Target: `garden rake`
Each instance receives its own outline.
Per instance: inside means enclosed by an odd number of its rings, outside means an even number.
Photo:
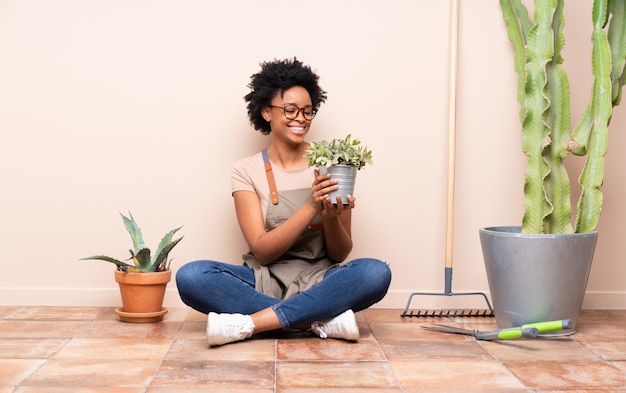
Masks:
[[[415,292],[410,295],[402,317],[490,317],[494,315],[493,309],[486,295],[481,292],[467,292],[453,293],[452,288],[452,261],[454,214],[455,157],[456,133],[456,96],[458,29],[458,0],[451,0],[450,39],[450,65],[449,69],[450,75],[449,95],[448,160],[446,209],[446,234],[445,277],[444,293]],[[440,310],[418,310],[409,312],[411,301],[414,296],[481,296],[487,304],[487,309],[471,310],[456,309]]]

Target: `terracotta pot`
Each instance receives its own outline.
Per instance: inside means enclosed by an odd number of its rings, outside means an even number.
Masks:
[[[116,269],[115,274],[115,279],[119,285],[123,307],[121,311],[125,313],[135,313],[148,314],[160,313],[164,310],[162,306],[167,284],[171,279],[171,270],[161,272],[143,273],[138,273],[122,272]]]

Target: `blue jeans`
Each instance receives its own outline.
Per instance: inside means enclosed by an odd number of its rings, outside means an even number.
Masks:
[[[285,300],[280,300],[256,291],[254,272],[250,267],[205,260],[191,262],[181,267],[176,274],[176,280],[180,296],[185,304],[203,313],[213,312],[251,314],[267,308],[272,308],[285,328],[296,326],[334,317],[349,309],[356,312],[367,308],[381,300],[387,292],[391,279],[391,271],[386,263],[376,259],[362,258],[329,269],[325,274],[323,280],[311,288]]]

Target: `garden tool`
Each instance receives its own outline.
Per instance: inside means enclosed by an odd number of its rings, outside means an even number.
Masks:
[[[444,280],[444,293],[413,292],[408,299],[405,309],[401,316],[406,317],[494,317],[494,311],[485,293],[479,292],[452,292],[452,280],[453,260],[452,256],[453,246],[454,216],[455,157],[456,131],[456,90],[458,31],[458,0],[451,0],[450,39],[449,94],[448,127],[448,162],[446,208],[446,224]],[[455,309],[439,310],[433,310],[425,309],[409,312],[411,301],[416,295],[427,296],[478,296],[483,298],[487,305],[487,309],[471,310],[459,310]]]
[[[538,337],[540,333],[544,333],[571,328],[571,320],[567,319],[563,320],[559,320],[544,322],[525,324],[519,327],[499,329],[483,332],[476,329],[471,330],[449,325],[441,324],[433,324],[425,326],[421,326],[421,328],[432,331],[456,334],[460,334],[472,336],[478,340],[503,340],[516,339],[524,337]]]

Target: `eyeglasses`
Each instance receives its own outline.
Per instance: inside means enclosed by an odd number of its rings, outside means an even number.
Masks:
[[[270,107],[275,108],[282,109],[286,118],[289,120],[293,120],[297,118],[301,111],[305,120],[312,120],[315,116],[317,112],[312,106],[307,106],[300,108],[293,104],[289,104],[282,107],[278,106],[270,105]]]

